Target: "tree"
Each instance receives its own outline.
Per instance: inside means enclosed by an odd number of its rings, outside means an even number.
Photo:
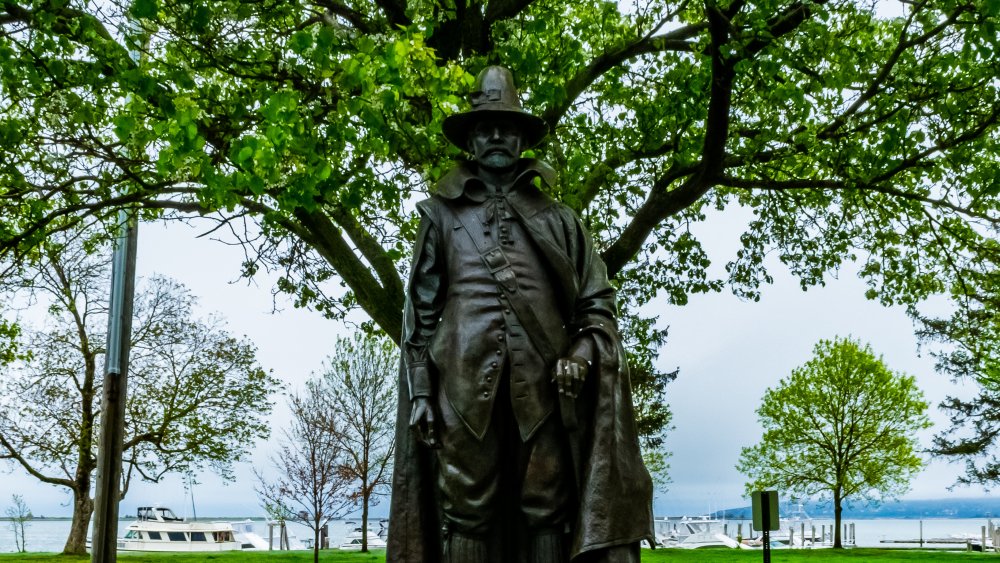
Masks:
[[[353,505],[349,489],[352,478],[343,471],[345,455],[338,442],[339,422],[332,416],[324,390],[314,381],[308,381],[305,393],[292,395],[288,402],[292,415],[291,425],[284,432],[285,437],[278,454],[270,458],[278,476],[273,480],[267,479],[263,473],[255,470],[260,485],[255,489],[268,507],[277,507],[286,514],[286,519],[299,522],[309,527],[314,532],[313,553],[314,563],[319,563],[320,531],[333,519],[344,515]],[[292,507],[301,508],[297,512]]]
[[[32,514],[24,500],[22,495],[13,494],[12,497],[13,506],[9,507],[5,510],[5,514],[9,520],[15,537],[15,546],[18,552],[22,553],[26,552],[25,533],[26,522],[33,518]]]
[[[666,341],[667,329],[655,329],[653,319],[631,318],[624,323],[623,340],[634,396],[636,425],[644,462],[658,490],[663,490],[669,482],[669,452],[662,448],[667,432],[672,429],[671,424],[672,414],[667,403],[664,390],[667,384],[677,378],[679,368],[669,372],[659,371],[654,364],[656,352]]]
[[[0,1],[0,150],[0,255],[27,256],[48,234],[81,222],[109,222],[123,205],[138,205],[145,216],[206,214],[231,227],[249,247],[244,274],[272,267],[283,274],[275,289],[335,318],[359,306],[396,342],[400,336],[405,260],[417,229],[411,202],[425,193],[459,151],[442,141],[441,120],[458,108],[475,72],[489,62],[505,63],[523,80],[529,108],[544,117],[554,134],[536,153],[553,163],[563,181],[552,195],[582,212],[629,311],[658,298],[683,305],[691,293],[729,290],[752,300],[771,279],[764,257],[777,256],[807,287],[821,285],[845,263],[857,262],[870,299],[911,306],[915,316],[928,298],[945,293],[962,309],[965,272],[985,273],[997,262],[992,237],[1000,220],[998,60],[1000,11],[995,0],[916,0],[896,4],[902,16],[883,19],[861,0],[655,0],[575,2],[556,0],[473,0],[469,2],[326,0],[138,0],[128,3],[38,2]],[[721,257],[728,273],[718,278],[707,269],[711,260],[689,227],[715,211],[742,208],[753,211],[736,256]],[[144,52],[136,64],[128,50]]]
[[[155,276],[137,289],[125,422],[122,495],[126,494],[133,477],[155,482],[166,474],[209,468],[231,479],[231,464],[247,457],[249,446],[269,429],[263,420],[272,407],[267,394],[278,382],[256,364],[254,345],[227,334],[219,317],[197,318],[194,311],[196,299],[179,283]],[[3,279],[4,295],[13,302],[26,295],[48,311],[41,329],[25,329],[23,346],[31,356],[11,364],[0,383],[0,459],[5,459],[42,482],[70,489],[73,496],[73,518],[64,552],[83,554],[93,506],[92,481],[97,461],[97,436],[103,375],[101,358],[104,354],[110,262],[107,255],[75,240],[46,242],[34,268],[18,279]]]
[[[748,476],[747,492],[774,488],[807,497],[817,495],[832,499],[835,517],[834,548],[841,548],[841,519],[843,502],[856,498],[869,502],[900,495],[908,489],[910,478],[923,468],[915,433],[932,425],[925,414],[927,405],[912,376],[890,371],[868,346],[850,339],[821,340],[814,348],[814,357],[766,393],[757,413],[764,432],[759,443],[742,449],[737,469]]]
[[[1000,283],[1000,260],[995,259],[985,273],[967,271],[961,281],[963,287],[957,293],[968,304],[963,308],[954,307],[950,315],[944,318],[922,317],[920,328],[924,341],[933,343],[932,354],[936,357],[938,371],[948,375],[954,380],[973,384],[979,392],[971,397],[949,396],[939,406],[950,415],[951,427],[936,435],[931,450],[938,455],[965,463],[965,474],[958,479],[960,484],[980,483],[989,486],[1000,482],[1000,459],[998,453],[1000,434],[1000,330],[1000,318],[996,313],[1000,308],[1000,299],[990,291]],[[999,248],[994,240],[991,246]]]
[[[391,472],[395,443],[395,419],[397,404],[397,391],[396,386],[399,363],[399,351],[388,338],[357,332],[352,339],[339,339],[321,377],[320,384],[325,391],[329,407],[337,421],[337,432],[333,434],[346,457],[342,468],[345,475],[349,476],[355,489],[353,497],[362,507],[362,552],[368,552],[367,538],[370,506],[377,503],[378,497],[388,493],[391,482]]]

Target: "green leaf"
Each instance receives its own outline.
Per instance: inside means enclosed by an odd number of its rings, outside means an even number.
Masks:
[[[237,161],[241,163],[245,161],[251,157],[254,153],[254,149],[249,146],[244,146],[239,152],[237,157]]]
[[[158,0],[133,0],[130,8],[130,12],[134,17],[139,18],[155,20],[158,15]]]
[[[313,41],[313,36],[311,32],[307,30],[302,30],[293,34],[290,41],[290,45],[293,51],[299,54],[302,54],[312,47]]]

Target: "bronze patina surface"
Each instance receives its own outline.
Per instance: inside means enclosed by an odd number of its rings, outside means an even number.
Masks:
[[[577,214],[544,193],[557,180],[554,170],[542,161],[519,158],[522,151],[540,142],[548,132],[544,121],[522,110],[510,71],[494,65],[479,73],[469,111],[449,117],[443,125],[446,137],[472,155],[443,177],[432,196],[418,204],[421,220],[407,293],[395,464],[387,562],[495,563],[638,562],[638,542],[652,537],[652,483],[640,457],[627,368],[617,327],[615,296],[603,264]]]

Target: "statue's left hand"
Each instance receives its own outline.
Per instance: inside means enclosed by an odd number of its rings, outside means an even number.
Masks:
[[[584,360],[574,357],[558,359],[554,369],[554,379],[559,393],[566,395],[572,398],[576,398],[582,388],[584,382],[589,371],[588,363]]]

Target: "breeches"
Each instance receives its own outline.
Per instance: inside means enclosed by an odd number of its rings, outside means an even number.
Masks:
[[[522,442],[511,408],[508,369],[505,369],[495,402],[490,426],[481,441],[476,439],[463,424],[443,394],[439,394],[438,403],[441,419],[439,427],[442,447],[437,450],[439,465],[438,485],[445,521],[453,531],[473,535],[486,534],[500,514],[520,515],[523,524],[534,530],[563,525],[568,519],[574,497],[573,471],[566,436],[557,416],[550,415],[527,442]]]

